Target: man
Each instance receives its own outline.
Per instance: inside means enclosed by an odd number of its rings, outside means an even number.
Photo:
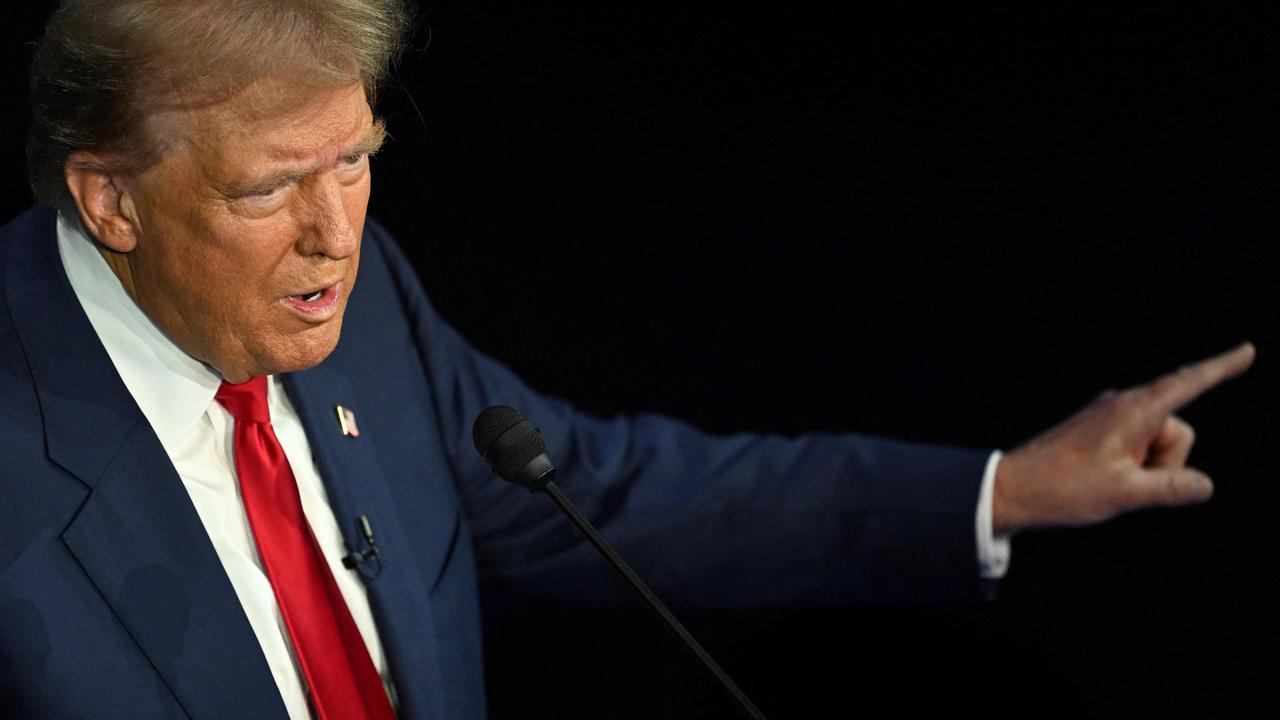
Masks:
[[[1,450],[10,467],[1,494],[0,647],[7,668],[2,699],[20,715],[36,717],[477,717],[483,714],[475,567],[527,592],[582,598],[607,591],[606,572],[547,507],[491,481],[469,446],[469,421],[487,404],[511,403],[539,421],[564,471],[562,483],[650,581],[676,602],[702,606],[980,596],[982,575],[999,576],[1001,538],[1033,526],[1094,523],[1134,508],[1202,502],[1213,490],[1207,476],[1185,466],[1193,435],[1173,413],[1196,395],[1250,365],[1250,345],[1132,390],[1108,396],[1008,455],[901,444],[850,436],[710,438],[662,417],[597,421],[535,394],[440,323],[390,237],[364,216],[371,182],[368,158],[383,138],[369,102],[407,21],[397,2],[68,2],[53,17],[35,65],[31,172],[41,205],[5,227],[0,243]],[[696,557],[663,549],[705,547]]]

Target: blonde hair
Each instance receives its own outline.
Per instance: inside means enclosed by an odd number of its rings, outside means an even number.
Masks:
[[[31,87],[33,118],[26,148],[30,181],[38,201],[57,206],[68,198],[63,168],[70,153],[85,149],[109,158],[114,168],[129,171],[142,170],[158,158],[168,139],[146,122],[162,110],[219,101],[265,75],[298,77],[300,81],[330,84],[361,82],[371,103],[393,60],[399,55],[411,22],[410,11],[401,0],[64,0],[49,20],[33,61]]]

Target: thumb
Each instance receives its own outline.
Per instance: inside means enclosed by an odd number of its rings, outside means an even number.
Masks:
[[[1130,509],[1136,509],[1155,506],[1177,506],[1197,504],[1207,501],[1212,495],[1214,490],[1213,481],[1204,473],[1191,467],[1142,469],[1135,473]]]

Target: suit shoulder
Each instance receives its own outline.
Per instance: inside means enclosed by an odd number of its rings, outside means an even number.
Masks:
[[[11,273],[17,271],[11,268],[14,249],[25,243],[34,243],[43,240],[53,242],[57,212],[45,205],[35,205],[0,227],[0,366],[9,370],[8,375],[26,374],[18,372],[19,366],[25,371],[25,364],[18,355],[18,343],[15,338],[16,333],[10,311],[10,293]]]
[[[30,241],[38,237],[52,238],[55,231],[56,211],[47,205],[35,205],[10,220],[0,227],[0,265],[4,264],[4,258],[12,246],[18,243]]]
[[[394,285],[402,297],[419,294],[423,292],[414,267],[393,235],[376,219],[368,217],[365,224],[361,256],[361,273],[371,264],[374,273],[385,273],[385,279]]]

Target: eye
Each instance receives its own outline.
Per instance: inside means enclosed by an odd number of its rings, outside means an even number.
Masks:
[[[285,192],[287,185],[281,185],[268,192],[259,192],[246,195],[239,198],[244,202],[257,207],[264,207],[272,205],[281,199]]]
[[[360,153],[343,156],[339,159],[336,168],[338,172],[349,173],[356,173],[363,169],[366,162],[369,157],[369,153]]]

